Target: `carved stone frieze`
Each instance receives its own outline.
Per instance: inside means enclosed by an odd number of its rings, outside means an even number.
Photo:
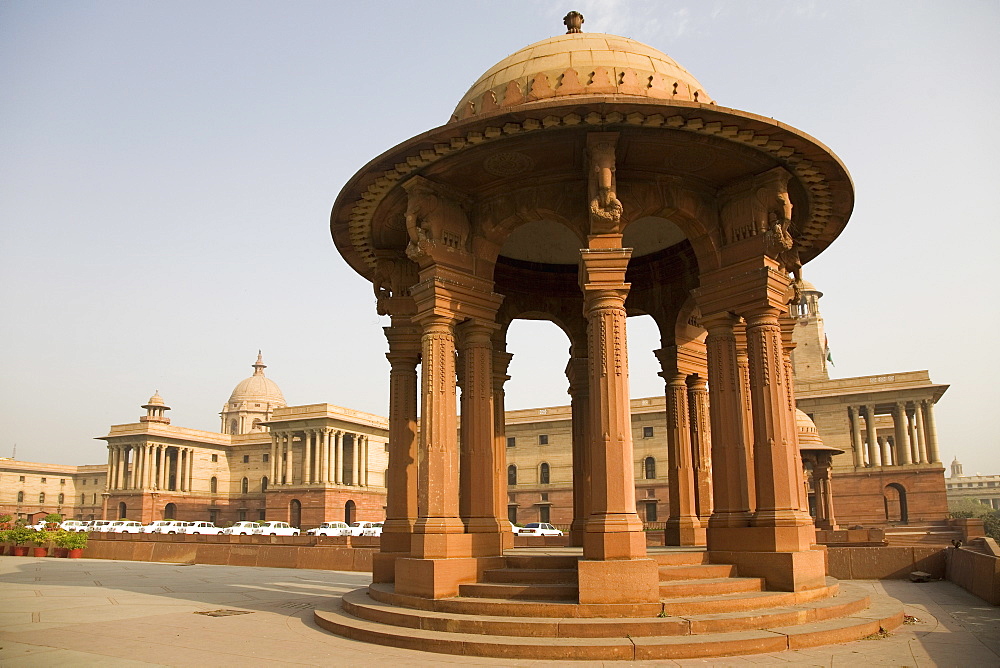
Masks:
[[[441,186],[421,177],[414,177],[402,185],[408,194],[405,218],[409,241],[406,251],[408,257],[418,263],[434,255],[439,250],[467,252],[470,234],[470,222],[459,201]]]

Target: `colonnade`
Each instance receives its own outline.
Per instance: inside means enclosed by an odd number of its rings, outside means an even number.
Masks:
[[[851,439],[854,455],[854,465],[859,468],[866,467],[917,464],[939,463],[940,459],[932,401],[925,399],[910,401],[898,401],[888,407],[872,403],[848,406],[848,413],[851,425]],[[889,435],[879,435],[876,423],[877,416],[880,411],[891,414],[893,422],[893,433]]]
[[[194,448],[145,443],[146,444],[113,444],[109,446],[107,486],[109,490],[132,490],[151,489],[187,492],[191,491],[194,471]]]
[[[328,428],[311,428],[298,430],[280,431],[271,430],[272,441],[269,459],[270,465],[270,480],[272,485],[321,484],[351,485],[361,487],[369,487],[369,436]],[[301,463],[295,462],[301,456]]]

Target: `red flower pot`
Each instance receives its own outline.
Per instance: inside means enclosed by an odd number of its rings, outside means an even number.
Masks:
[[[66,558],[68,554],[68,548],[55,547],[53,550],[53,557],[62,558]]]
[[[11,556],[27,556],[28,552],[28,546],[11,546]]]
[[[83,548],[74,548],[68,550],[68,558],[75,559],[80,558],[82,554]]]
[[[46,557],[48,554],[48,547],[32,547],[32,557]]]

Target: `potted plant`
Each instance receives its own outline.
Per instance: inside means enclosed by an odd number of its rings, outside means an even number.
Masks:
[[[54,529],[58,527],[63,520],[63,516],[59,514],[55,513],[51,513],[44,517],[43,521],[48,529]]]
[[[32,551],[32,557],[44,557],[48,556],[48,544],[52,542],[54,531],[44,530],[35,530],[29,541],[35,545]]]
[[[75,532],[61,531],[56,534],[55,540],[55,544],[60,548],[66,549],[68,558],[80,558],[83,549],[86,545],[88,538],[88,532]]]
[[[13,527],[4,531],[4,541],[12,544],[11,551],[11,556],[27,556],[28,550],[27,543],[31,541],[36,531],[20,523],[16,523]]]

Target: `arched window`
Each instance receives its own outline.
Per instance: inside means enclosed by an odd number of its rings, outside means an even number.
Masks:
[[[210,482],[210,493],[217,493],[218,487],[218,482],[217,477],[211,477]]]
[[[252,430],[257,431],[261,429],[260,425],[261,421],[259,418],[255,418],[252,423]]]
[[[264,492],[267,490],[268,486],[268,478],[269,477],[265,476],[261,478],[261,491]]]
[[[24,493],[23,491],[19,491],[17,495],[17,503],[23,503],[24,499]]]
[[[645,479],[656,479],[656,465],[655,458],[651,456],[645,458],[644,463],[644,475]]]
[[[539,482],[542,484],[550,484],[550,468],[547,463],[543,462],[540,466],[539,471]]]
[[[92,505],[96,505],[96,494],[95,492],[92,496]]]
[[[230,433],[234,435],[238,433],[238,422],[236,419],[232,419],[230,425]]]
[[[243,494],[247,494],[249,489],[249,482],[247,477],[244,477],[241,482],[241,493]]]
[[[514,465],[509,465],[507,471],[507,485],[517,485],[517,467]]]
[[[82,505],[80,506],[85,505],[85,493],[82,493],[80,503]]]
[[[39,494],[39,504],[43,504],[45,501],[45,493],[43,492]]]
[[[65,495],[61,492],[58,496],[58,504],[61,505],[63,504],[65,499]]]

